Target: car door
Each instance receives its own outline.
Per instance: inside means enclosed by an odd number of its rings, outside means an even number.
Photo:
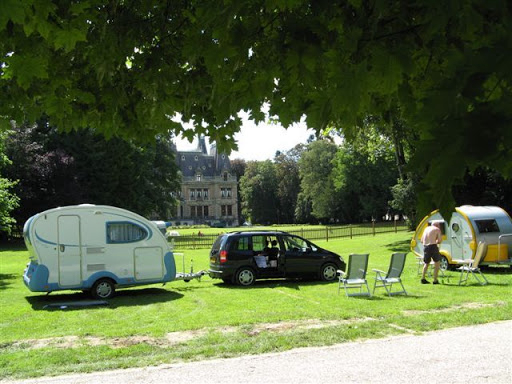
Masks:
[[[297,236],[289,235],[283,235],[282,239],[285,247],[284,260],[286,276],[302,276],[314,273],[318,267],[318,258],[315,252],[316,248],[310,243],[308,241]]]

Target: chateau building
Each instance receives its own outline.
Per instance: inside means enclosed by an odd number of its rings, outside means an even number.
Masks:
[[[231,173],[231,164],[228,156],[217,152],[216,145],[212,144],[208,153],[204,137],[199,137],[197,149],[188,151],[177,151],[176,160],[182,176],[181,190],[179,196],[179,204],[176,217],[171,220],[178,225],[186,225],[202,224],[235,226],[239,225],[238,211],[237,180],[235,175]]]

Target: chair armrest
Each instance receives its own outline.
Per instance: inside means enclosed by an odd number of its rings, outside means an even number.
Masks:
[[[453,260],[452,258],[452,262],[453,262],[459,265],[464,265],[471,264],[473,263],[473,259],[457,259]]]
[[[337,276],[338,274],[341,278],[341,276],[345,276],[347,274],[342,270],[337,270]]]
[[[375,272],[384,274],[385,272],[381,270],[375,269],[371,269]]]

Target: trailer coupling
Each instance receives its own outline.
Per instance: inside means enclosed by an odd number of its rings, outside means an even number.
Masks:
[[[200,282],[201,277],[205,275],[208,275],[208,271],[204,270],[199,271],[194,273],[193,266],[193,259],[191,259],[190,262],[190,271],[189,273],[183,272],[177,272],[176,275],[175,280],[182,280],[186,282],[188,282],[192,280],[192,279],[196,279]],[[182,259],[182,266],[184,272],[185,270],[185,257],[184,253],[174,253],[175,257],[181,257]]]
[[[201,277],[208,274],[208,272],[204,270],[195,273],[191,271],[190,273],[182,272],[177,272],[174,280],[182,280],[186,282],[188,282],[192,280],[192,279],[196,279],[200,282]]]

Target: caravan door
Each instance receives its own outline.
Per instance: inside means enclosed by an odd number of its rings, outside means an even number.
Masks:
[[[163,248],[156,246],[154,247],[139,247],[134,249],[134,255],[135,277],[137,281],[144,280],[161,280],[164,276]]]
[[[58,235],[58,240],[57,248],[58,256],[59,286],[76,286],[81,284],[81,247],[80,224],[80,218],[76,215],[62,215],[58,217],[57,227]]]
[[[451,256],[452,260],[460,260],[471,259],[473,253],[470,247],[470,243],[473,239],[468,223],[458,214],[453,214],[450,224],[451,242]]]

